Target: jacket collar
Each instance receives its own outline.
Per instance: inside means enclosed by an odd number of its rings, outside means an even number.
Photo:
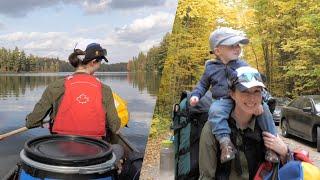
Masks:
[[[217,60],[216,58],[214,62],[217,64],[222,64],[226,65],[221,61],[223,60],[221,60],[217,58]],[[235,60],[231,60],[226,64],[230,64],[235,62],[240,59],[233,59]]]
[[[241,130],[248,129],[248,128],[251,129],[254,133],[255,128],[256,118],[256,116],[253,116],[250,121],[247,127]],[[235,118],[233,113],[231,113],[230,116],[231,121],[229,122],[231,123],[236,127],[238,128],[236,129],[241,129],[236,122],[236,118]]]

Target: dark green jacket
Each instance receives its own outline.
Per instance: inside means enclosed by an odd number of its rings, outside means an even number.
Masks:
[[[207,121],[202,130],[199,146],[199,162],[200,180],[225,179],[231,179],[229,180],[237,179],[241,179],[245,180],[252,179],[256,172],[260,164],[260,163],[264,162],[264,155],[265,150],[262,137],[262,133],[260,128],[256,122],[255,118],[252,119],[247,128],[243,129],[236,127],[236,123],[232,116],[230,116],[229,125],[232,131],[231,135],[232,143],[236,146],[238,150],[238,154],[235,159],[223,164],[220,163],[220,146],[218,142],[212,133],[212,129],[211,125],[209,121]]]
[[[64,78],[61,78],[50,84],[45,90],[41,98],[37,103],[31,113],[27,115],[26,120],[26,128],[32,128],[41,126],[43,120],[49,113],[51,121],[56,116],[58,109],[60,103],[64,94],[65,89],[64,84]],[[117,113],[115,106],[111,88],[109,86],[102,84],[102,89],[103,103],[106,113],[106,122],[109,130],[111,130],[114,134],[120,127],[120,120]]]
[[[217,179],[222,179],[226,176],[222,173],[225,173],[225,170],[229,169],[230,174],[229,179],[236,177],[236,179],[242,178],[249,179],[253,179],[261,163],[265,161],[265,149],[263,140],[262,135],[262,131],[258,124],[255,117],[252,119],[247,128],[243,129],[239,128],[236,123],[236,120],[231,116],[229,119],[229,126],[231,130],[230,136],[233,143],[238,151],[236,155],[235,159],[228,163],[220,164],[218,163],[217,171],[216,173]]]

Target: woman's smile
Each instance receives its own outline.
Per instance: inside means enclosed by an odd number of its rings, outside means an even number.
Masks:
[[[257,104],[258,103],[244,103],[245,105],[251,108],[255,107]]]

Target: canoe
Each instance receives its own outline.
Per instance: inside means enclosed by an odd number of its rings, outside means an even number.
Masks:
[[[120,132],[119,134],[112,137],[113,141],[113,142],[110,143],[117,144],[121,144],[124,149],[124,156],[125,162],[123,166],[124,170],[122,171],[127,171],[129,172],[124,172],[127,173],[134,173],[134,175],[138,175],[133,179],[139,179],[140,171],[142,163],[143,155],[143,154],[138,151],[128,140],[128,139],[124,137]],[[18,180],[21,172],[21,162],[17,162],[16,166],[11,169],[3,178],[5,180]],[[121,177],[134,177],[129,174],[126,174],[122,173],[122,174],[119,179],[126,179]],[[132,165],[133,164],[138,167],[130,168],[130,170],[128,170],[128,167],[124,167],[128,165]],[[140,161],[138,163],[134,163],[130,162],[131,160],[138,161]],[[139,157],[134,159],[130,159],[130,157]],[[131,172],[133,168],[136,172]]]

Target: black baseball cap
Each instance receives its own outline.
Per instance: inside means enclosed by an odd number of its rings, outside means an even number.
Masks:
[[[87,46],[85,52],[85,56],[83,60],[83,62],[87,62],[93,60],[93,59],[102,60],[102,59],[106,61],[107,63],[108,61],[107,57],[106,59],[107,54],[107,50],[101,47],[101,45],[97,43],[92,43],[88,45]]]

